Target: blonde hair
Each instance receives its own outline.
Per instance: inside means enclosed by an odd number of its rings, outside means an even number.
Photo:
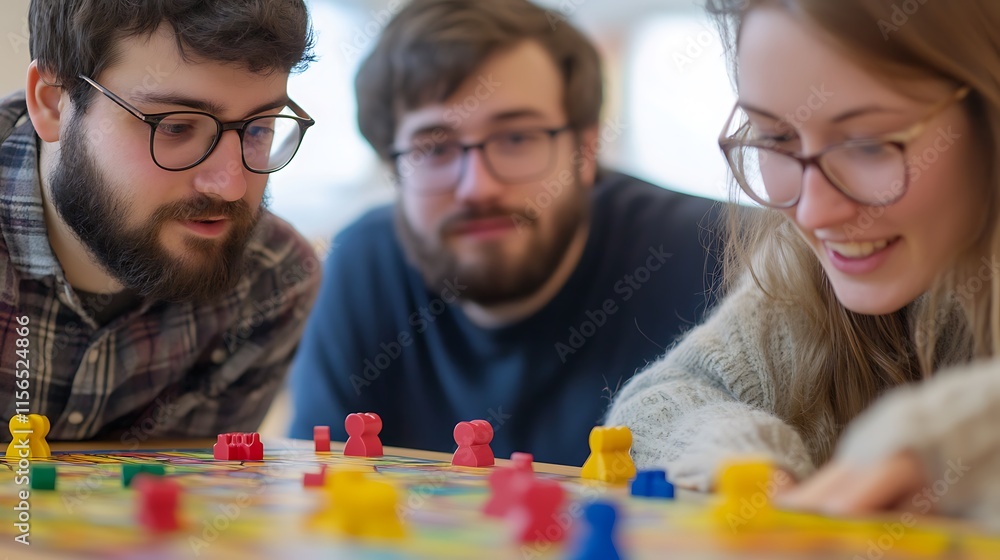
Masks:
[[[731,213],[725,270],[728,285],[753,280],[776,305],[787,305],[791,312],[802,313],[809,328],[795,331],[795,347],[801,350],[792,384],[779,397],[776,412],[802,432],[815,435],[828,425],[839,431],[884,391],[894,386],[925,378],[941,367],[941,356],[992,357],[1000,352],[1000,276],[992,268],[987,280],[981,279],[981,261],[1000,254],[998,194],[1000,187],[1000,136],[1000,3],[995,0],[958,0],[926,3],[910,0],[707,0],[708,11],[715,16],[736,76],[736,45],[744,17],[761,6],[782,9],[831,40],[835,47],[876,76],[890,80],[937,79],[971,87],[972,93],[963,105],[971,114],[990,169],[983,195],[984,225],[968,250],[955,256],[953,267],[942,272],[927,294],[893,314],[876,316],[854,313],[839,303],[816,256],[789,220],[777,211],[758,212],[748,217]],[[817,462],[825,461],[835,438],[817,437],[826,447],[812,451]],[[739,192],[734,182],[733,197]]]

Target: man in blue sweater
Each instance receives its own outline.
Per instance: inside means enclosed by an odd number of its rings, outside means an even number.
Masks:
[[[334,437],[344,438],[343,417],[352,412],[375,412],[383,418],[382,442],[389,445],[453,452],[456,422],[484,418],[494,426],[493,451],[502,458],[514,451],[530,452],[540,461],[581,465],[589,453],[587,433],[599,422],[615,390],[701,318],[711,302],[709,279],[716,266],[709,229],[718,221],[712,202],[667,191],[630,177],[598,169],[597,147],[621,129],[598,127],[603,88],[596,49],[565,20],[524,0],[415,0],[397,15],[361,68],[356,83],[361,131],[391,169],[398,187],[397,203],[373,210],[337,236],[325,268],[323,285],[293,368],[294,417],[291,436],[311,439],[313,425],[332,425]]]

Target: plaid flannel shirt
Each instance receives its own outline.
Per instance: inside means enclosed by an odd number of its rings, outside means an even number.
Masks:
[[[48,439],[67,440],[119,437],[124,445],[153,437],[212,437],[224,431],[252,431],[258,427],[283,381],[320,283],[320,266],[310,245],[289,225],[266,211],[245,253],[246,272],[234,289],[208,304],[149,301],[101,326],[85,311],[48,243],[37,160],[39,140],[27,116],[23,92],[0,101],[0,351],[0,413],[7,420],[21,407],[48,416],[52,427]],[[0,436],[9,440],[7,429]]]

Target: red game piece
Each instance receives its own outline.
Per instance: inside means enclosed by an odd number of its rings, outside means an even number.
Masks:
[[[231,460],[230,451],[229,442],[231,438],[231,434],[219,434],[218,437],[217,442],[213,447],[213,455],[216,460]]]
[[[259,433],[253,433],[231,433],[219,434],[217,442],[213,447],[213,455],[216,460],[263,461],[263,445],[259,437]]]
[[[254,433],[243,434],[246,447],[246,460],[255,461],[263,461],[263,445],[260,439],[259,433],[253,432]]]
[[[344,456],[381,457],[383,453],[382,445],[378,436],[382,428],[382,421],[376,413],[352,413],[345,418],[345,428],[349,436],[344,448]]]
[[[304,473],[303,480],[303,487],[322,487],[325,483],[326,465],[321,465],[319,473]]]
[[[517,539],[521,542],[561,542],[566,536],[566,528],[557,518],[565,497],[565,492],[559,483],[553,480],[532,478],[521,490],[513,505],[508,512],[506,517]]]
[[[485,515],[496,517],[505,517],[521,496],[523,496],[524,490],[534,477],[534,473],[530,471],[525,471],[515,467],[503,467],[495,470],[490,474],[488,481],[491,491],[491,496],[489,500],[484,506],[483,511]]]
[[[456,425],[453,434],[458,447],[453,457],[452,465],[456,466],[479,467],[493,466],[495,462],[492,450],[489,446],[494,434],[492,426],[485,420],[473,420],[469,422],[461,422]]]
[[[533,472],[533,455],[528,453],[518,452],[513,452],[510,459],[513,464],[513,469],[530,472]]]
[[[330,426],[314,426],[314,434],[315,452],[329,452],[331,448],[330,445]]]
[[[133,478],[132,487],[136,490],[137,500],[137,513],[139,523],[151,531],[156,532],[164,532],[177,530],[180,526],[178,517],[180,486],[174,479],[140,473]]]

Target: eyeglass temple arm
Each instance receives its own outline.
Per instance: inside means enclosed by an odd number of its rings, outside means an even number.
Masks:
[[[138,119],[149,124],[153,124],[149,118],[136,108],[109,90],[97,83],[93,80],[83,75],[79,75],[78,77],[86,82],[106,96]]]
[[[315,120],[310,116],[296,103],[293,100],[289,99],[287,105],[297,116],[307,121],[307,126],[312,126],[315,124]]]

